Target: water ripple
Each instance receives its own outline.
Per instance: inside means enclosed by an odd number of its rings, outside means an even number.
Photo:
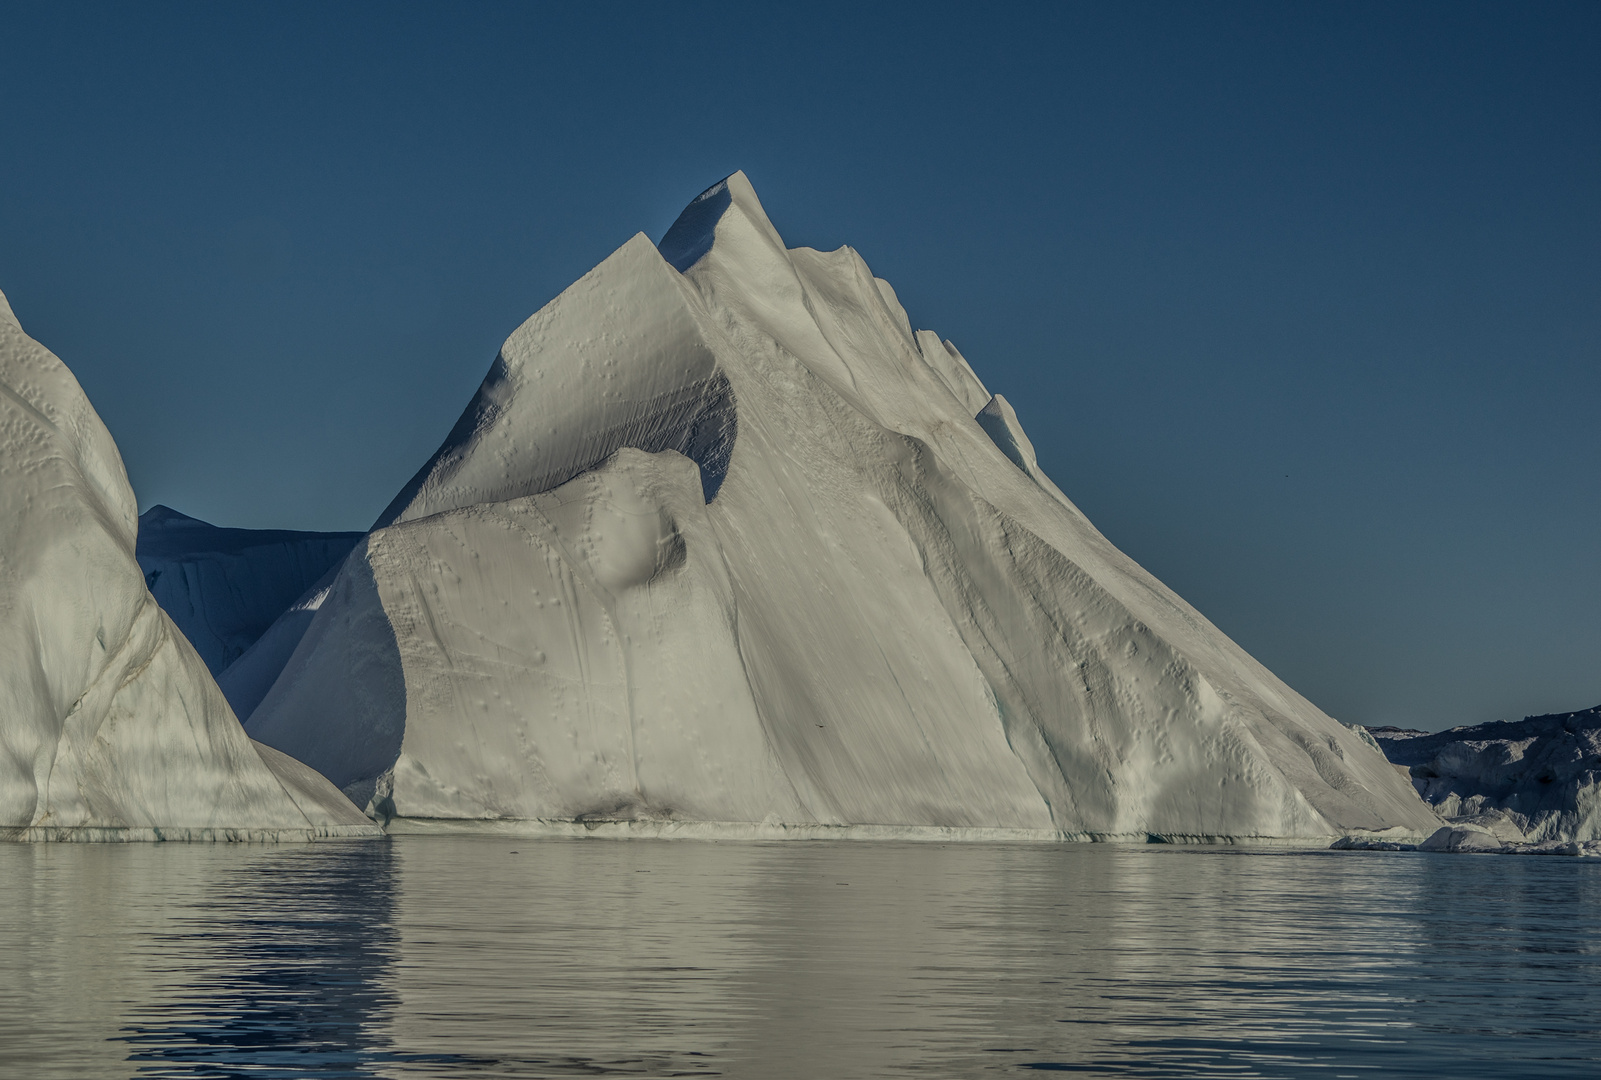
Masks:
[[[3,845],[0,861],[0,1074],[36,1077],[246,1078],[690,1076],[832,1078],[900,1075],[978,1077],[1051,1073],[1112,1077],[1589,1077],[1601,1072],[1601,865],[1579,859],[1515,859],[1161,847],[533,840],[406,837],[383,842],[301,846]]]

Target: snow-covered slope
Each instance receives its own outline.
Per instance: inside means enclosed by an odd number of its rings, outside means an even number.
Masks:
[[[853,251],[786,250],[742,173],[697,197],[657,247],[637,235],[512,334],[456,428],[347,560],[286,667],[247,724],[254,736],[308,762],[377,812],[415,820],[581,823],[590,828],[804,835],[843,825],[874,836],[933,830],[945,835],[1314,837],[1389,826],[1427,833],[1439,823],[1367,736],[1324,716],[1103,538],[1043,473],[1010,405],[986,388],[952,344],[913,329],[895,294]]]
[[[276,620],[235,660],[217,675],[217,682],[237,715],[242,718],[248,718],[270,689],[294,653],[321,604],[327,597],[341,564],[342,560],[333,565],[282,612]]]
[[[293,603],[349,553],[363,534],[221,528],[158,504],[139,517],[136,557],[150,591],[215,675],[237,660]]]
[[[74,378],[60,361],[23,332],[4,298],[0,296],[0,837],[12,839],[267,838],[373,834],[374,830],[329,783],[299,762],[249,740],[199,657],[152,598],[135,557],[136,507],[116,446]]]
[[[1391,762],[1408,768],[1416,788],[1443,818],[1486,826],[1501,840],[1512,842],[1584,842],[1601,840],[1601,708],[1456,728],[1433,734],[1380,728],[1372,731]]]

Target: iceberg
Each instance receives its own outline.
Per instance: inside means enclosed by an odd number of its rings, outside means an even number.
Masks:
[[[229,839],[262,840],[376,835],[377,830],[325,778],[291,757],[249,739],[194,648],[152,597],[135,555],[137,506],[115,444],[74,377],[61,361],[24,333],[5,298],[0,295],[0,838],[36,840]]]
[[[159,505],[140,516],[136,556],[153,596],[201,655],[237,715],[249,716],[281,671],[328,590],[338,566],[365,533],[220,528]]]
[[[913,325],[893,290],[852,250],[787,249],[742,172],[697,196],[658,244],[638,234],[511,333],[455,427],[335,573],[245,726],[253,737],[311,765],[392,829],[483,829],[659,835],[992,837],[1167,840],[1323,838],[1364,830],[1429,835],[1440,823],[1368,735],[1320,712],[1103,537],[1044,473],[1011,405],[987,389],[955,345]]]
[[[216,676],[240,658],[305,592],[338,565],[364,534],[357,532],[333,533],[217,527],[158,504],[139,517],[135,555],[152,594]]]
[[[1601,706],[1585,710],[1459,727],[1433,734],[1390,727],[1370,729],[1391,762],[1405,770],[1421,797],[1454,827],[1477,826],[1509,844],[1593,844],[1601,839]]]

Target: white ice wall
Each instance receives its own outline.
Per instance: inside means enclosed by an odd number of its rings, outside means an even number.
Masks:
[[[241,728],[200,658],[151,597],[135,558],[136,503],[111,437],[66,366],[23,332],[5,299],[0,296],[0,837],[45,839],[234,838],[371,834],[373,830],[328,783],[276,752],[255,746]]]

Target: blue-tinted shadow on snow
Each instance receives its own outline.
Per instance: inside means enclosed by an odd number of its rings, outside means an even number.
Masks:
[[[369,798],[376,779],[393,767],[400,753],[406,722],[406,689],[398,641],[382,603],[370,559],[370,536],[350,554],[275,684],[244,725],[251,737],[302,761],[342,789],[362,784]],[[351,794],[359,807],[366,801]]]
[[[732,388],[725,376],[717,374],[703,408],[688,424],[679,445],[671,446],[696,462],[700,472],[704,501],[709,504],[715,499],[726,476],[737,437],[738,420]]]
[[[685,272],[711,250],[715,237],[715,226],[731,203],[732,197],[726,178],[703,192],[689,204],[657,245],[659,251],[666,261],[681,273]]]

